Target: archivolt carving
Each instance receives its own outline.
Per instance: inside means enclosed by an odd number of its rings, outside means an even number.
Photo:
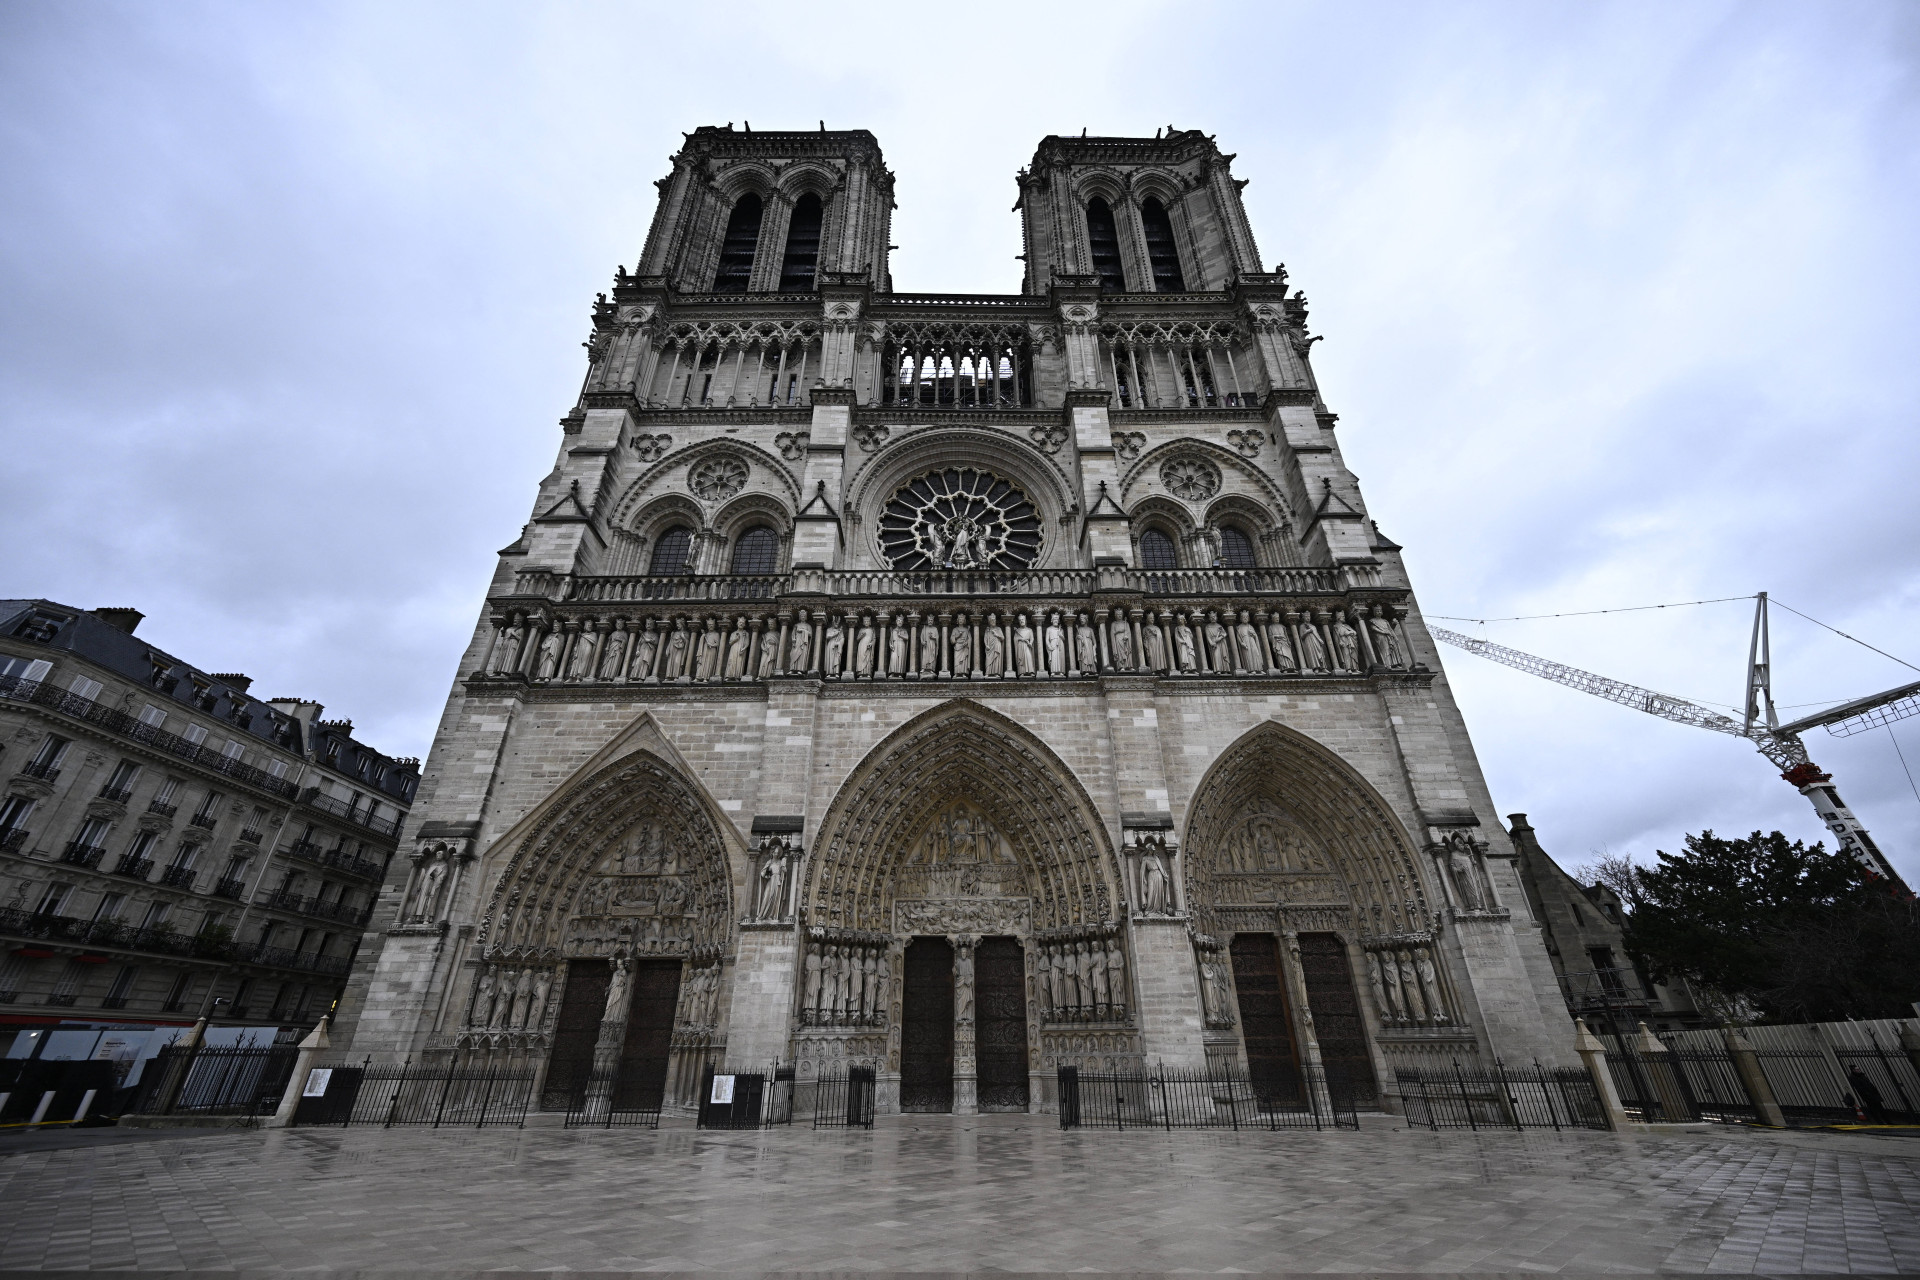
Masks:
[[[1222,475],[1237,479],[1260,492],[1279,520],[1289,525],[1293,523],[1293,505],[1275,483],[1257,467],[1235,453],[1210,441],[1185,438],[1170,441],[1147,451],[1129,465],[1120,478],[1119,488],[1123,507],[1135,501],[1134,494],[1148,477],[1157,475],[1162,463],[1171,460],[1175,453],[1201,455],[1217,466]]]
[[[655,486],[662,476],[677,468],[694,466],[711,454],[733,454],[746,457],[759,465],[754,469],[755,477],[762,473],[775,477],[786,497],[788,510],[797,510],[800,505],[799,489],[788,466],[766,450],[750,442],[728,439],[707,441],[678,450],[651,466],[627,486],[614,506],[612,523],[617,527],[627,528],[634,512],[655,495]]]
[[[1386,934],[1429,928],[1433,917],[1408,838],[1380,795],[1332,753],[1291,730],[1269,723],[1250,732],[1219,759],[1197,792],[1189,817],[1184,859],[1188,901],[1202,933],[1227,935],[1253,915],[1274,923],[1281,911],[1301,906],[1325,907],[1344,915],[1350,905],[1363,935]]]
[[[478,926],[477,941],[487,957],[582,956],[631,952],[673,955],[709,954],[727,941],[731,917],[727,846],[699,793],[670,766],[644,750],[612,765],[580,784],[551,808],[511,853]]]
[[[1062,762],[1028,732],[996,713],[964,700],[945,704],[908,723],[875,748],[849,778],[825,817],[803,893],[804,911],[812,925],[890,931],[895,899],[957,896],[999,900],[1023,897],[1032,900],[1031,928],[1055,928],[1113,920],[1120,900],[1116,859],[1093,805]],[[947,860],[934,862],[929,832],[945,832]],[[964,824],[965,855],[951,854],[955,823]]]

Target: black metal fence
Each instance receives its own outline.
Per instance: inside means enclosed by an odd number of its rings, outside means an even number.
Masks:
[[[1359,1129],[1355,1100],[1344,1090],[1334,1091],[1322,1102],[1311,1089],[1292,1094],[1270,1088],[1260,1088],[1245,1074],[1218,1068],[1196,1071],[1169,1070],[1163,1067],[1132,1073],[1094,1073],[1063,1065],[1056,1074],[1060,1128],[1148,1129],[1243,1128],[1268,1129]]]
[[[873,1128],[875,1115],[876,1071],[872,1066],[856,1066],[831,1071],[813,1080],[798,1082],[794,1104],[795,1114],[811,1114],[813,1128]]]
[[[1609,1121],[1592,1079],[1584,1069],[1554,1069],[1535,1064],[1527,1068],[1509,1068],[1497,1060],[1492,1069],[1465,1068],[1456,1060],[1450,1071],[1398,1071],[1396,1077],[1408,1127],[1487,1129],[1608,1129]]]
[[[563,1122],[566,1128],[599,1128],[632,1127],[655,1129],[659,1126],[665,1098],[664,1089],[638,1090],[622,1079],[617,1070],[594,1070],[585,1082],[577,1087],[569,1098]]]
[[[524,1126],[535,1072],[492,1065],[415,1066],[411,1063],[374,1065],[369,1059],[358,1066],[317,1067],[302,1084],[302,1095],[294,1114],[294,1125],[354,1125],[454,1127]]]
[[[1856,1104],[1856,1120],[1862,1117],[1870,1124],[1920,1124],[1920,1066],[1903,1051],[1886,1049],[1869,1029],[1870,1048],[1838,1048],[1833,1051],[1844,1073],[1846,1090]]]
[[[293,1045],[224,1047],[173,1045],[163,1047],[142,1073],[140,1088],[131,1110],[138,1114],[175,1114],[264,1116],[272,1114],[281,1101],[299,1051]]]

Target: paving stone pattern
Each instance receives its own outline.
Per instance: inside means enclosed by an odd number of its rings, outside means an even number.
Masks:
[[[674,1126],[657,1132],[304,1130],[236,1133],[215,1139],[14,1152],[0,1139],[0,1269],[482,1270],[1204,1272],[1920,1272],[1920,1139],[1702,1129],[1639,1134],[1410,1132],[1376,1121],[1361,1133],[1061,1133],[1043,1117],[890,1117],[873,1131],[705,1133]]]

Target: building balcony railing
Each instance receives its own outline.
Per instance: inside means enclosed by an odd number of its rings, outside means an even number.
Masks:
[[[384,877],[385,867],[381,864],[366,860],[338,849],[328,850],[306,841],[299,841],[282,851],[310,862],[362,878],[377,881]]]
[[[1562,975],[1562,986],[1568,1005],[1576,1012],[1594,1012],[1607,1011],[1628,1012],[1651,1007],[1637,971],[1629,967],[1612,968],[1569,972]]]
[[[372,913],[370,908],[355,907],[338,901],[323,901],[316,896],[304,896],[290,891],[277,891],[260,898],[263,905],[319,918],[343,922],[358,926],[364,925]]]
[[[148,807],[148,812],[169,819],[173,818],[177,813],[177,806],[161,802],[157,800],[150,803]]]
[[[129,1004],[129,997],[123,996],[110,996],[102,999],[101,1005],[102,1009],[123,1009]]]
[[[141,881],[146,881],[155,865],[152,860],[134,855],[126,855],[121,857],[113,870],[113,874]]]
[[[400,825],[399,820],[376,817],[370,809],[363,809],[324,794],[316,788],[309,788],[299,796],[299,803],[316,810],[354,823],[367,829],[389,837],[397,835]]]
[[[106,850],[101,846],[84,844],[78,841],[72,841],[67,844],[60,857],[60,862],[90,869],[98,865]]]
[[[189,825],[210,830],[217,826],[218,818],[217,814],[203,813],[196,813],[188,818]]]
[[[274,796],[290,799],[298,793],[294,784],[269,773],[142,722],[124,712],[37,681],[26,681],[14,676],[0,677],[0,698],[29,703],[93,725],[166,754],[170,754]]]
[[[346,957],[321,956],[280,947],[239,944],[223,933],[201,936],[183,934],[165,927],[134,928],[119,920],[88,920],[0,907],[0,933],[19,938],[121,950],[246,963],[344,976],[352,962]]]
[[[77,999],[77,993],[65,992],[57,992],[46,995],[43,1002],[46,1006],[65,1007],[73,1006]]]
[[[132,791],[130,787],[114,787],[109,785],[102,787],[99,793],[100,799],[115,803],[124,803],[130,798]]]
[[[778,575],[629,575],[579,576],[534,569],[517,574],[513,594],[561,603],[691,603],[766,600],[820,596],[838,599],[880,599],[930,597],[1088,597],[1099,591],[1163,597],[1337,596],[1353,590],[1376,590],[1382,585],[1377,565],[1346,565],[1327,567],[1273,567],[1142,570],[1120,566],[1085,569],[798,570]]]
[[[22,767],[20,772],[21,776],[31,778],[50,783],[58,779],[61,769],[51,762],[32,761]]]
[[[238,842],[256,845],[260,844],[262,840],[262,833],[254,830],[242,830],[237,837]]]
[[[198,875],[192,868],[174,865],[163,869],[160,878],[160,884],[191,890]]]
[[[245,890],[245,885],[243,881],[237,878],[222,878],[215,881],[211,891],[214,896],[239,901],[244,898]]]
[[[14,827],[0,833],[0,851],[7,852],[14,852],[18,851],[27,845],[31,838],[31,832],[24,828]]]

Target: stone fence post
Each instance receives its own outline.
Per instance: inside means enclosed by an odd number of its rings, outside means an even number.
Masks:
[[[330,1046],[328,1027],[331,1015],[322,1017],[311,1032],[300,1042],[294,1067],[276,1113],[264,1127],[270,1128],[290,1127],[308,1077],[318,1059]]]
[[[1643,1019],[1639,1024],[1639,1033],[1635,1040],[1635,1045],[1652,1078],[1653,1089],[1660,1101],[1663,1121],[1667,1123],[1686,1123],[1695,1119],[1693,1111],[1680,1087],[1677,1073],[1681,1068],[1674,1060],[1671,1050],[1653,1034]]]
[[[1616,1090],[1606,1058],[1606,1047],[1589,1029],[1582,1018],[1576,1018],[1576,1049],[1593,1082],[1596,1093],[1611,1129],[1621,1132],[1629,1122]]]
[[[1760,1123],[1775,1128],[1786,1128],[1786,1122],[1770,1083],[1758,1061],[1757,1054],[1750,1042],[1731,1023],[1722,1027],[1723,1039],[1741,1083],[1755,1107],[1756,1116]]]

